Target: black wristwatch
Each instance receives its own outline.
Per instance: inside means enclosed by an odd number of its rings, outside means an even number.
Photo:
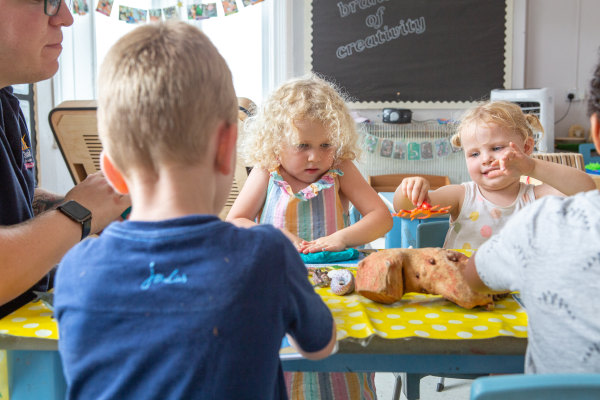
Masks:
[[[91,225],[92,213],[86,208],[74,200],[70,200],[58,206],[57,209],[70,218],[76,222],[81,223],[82,227],[82,232],[81,241],[89,235],[91,229]]]

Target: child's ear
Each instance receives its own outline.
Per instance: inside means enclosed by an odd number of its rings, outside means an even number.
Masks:
[[[127,185],[120,171],[115,167],[113,163],[104,151],[103,151],[101,155],[101,168],[106,178],[116,191],[121,194],[128,194],[129,192]]]
[[[596,150],[600,152],[600,118],[597,113],[595,113],[590,116],[591,129],[590,127],[590,136],[595,145],[596,149]]]
[[[524,153],[528,155],[531,155],[533,152],[535,144],[535,142],[534,138],[530,137],[528,138],[527,138],[524,144]]]
[[[237,124],[232,124],[223,122],[218,126],[217,139],[217,149],[215,157],[215,166],[218,171],[225,175],[229,175],[233,171],[236,154],[237,130]]]

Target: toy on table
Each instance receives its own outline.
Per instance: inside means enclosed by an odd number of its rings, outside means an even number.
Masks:
[[[586,173],[600,175],[600,163],[594,162],[592,162],[585,165],[585,169]]]
[[[438,214],[447,214],[451,206],[440,207],[439,205],[432,205],[425,201],[421,205],[411,210],[407,210],[403,209],[399,210],[394,216],[403,217],[410,217],[411,221],[415,219],[426,219]],[[422,214],[422,217],[417,215]]]
[[[352,272],[340,266],[332,266],[330,267],[325,267],[309,269],[313,282],[313,286],[324,287],[330,287],[332,292],[337,295],[344,295],[352,293],[355,288],[355,279]]]
[[[359,253],[357,249],[353,248],[349,248],[341,251],[325,251],[310,253],[300,253],[301,258],[305,264],[327,263],[347,261],[358,259]]]

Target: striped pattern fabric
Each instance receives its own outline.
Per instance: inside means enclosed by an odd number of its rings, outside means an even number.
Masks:
[[[343,171],[331,169],[318,180],[295,194],[276,169],[270,172],[270,176],[265,203],[258,218],[258,224],[271,224],[278,228],[284,228],[308,242],[331,234],[348,226],[348,215],[343,210],[338,192],[339,186],[338,175],[342,177]]]
[[[375,373],[349,373],[335,372],[331,373],[311,372],[285,372],[284,374],[286,387],[289,399],[294,400],[314,399],[327,400],[377,400],[374,378]]]

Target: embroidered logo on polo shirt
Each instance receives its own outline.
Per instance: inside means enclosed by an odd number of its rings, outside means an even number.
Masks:
[[[27,144],[25,140],[25,135],[22,136],[22,148],[24,160],[25,168],[30,169],[34,168],[35,164],[33,156],[31,150]]]

